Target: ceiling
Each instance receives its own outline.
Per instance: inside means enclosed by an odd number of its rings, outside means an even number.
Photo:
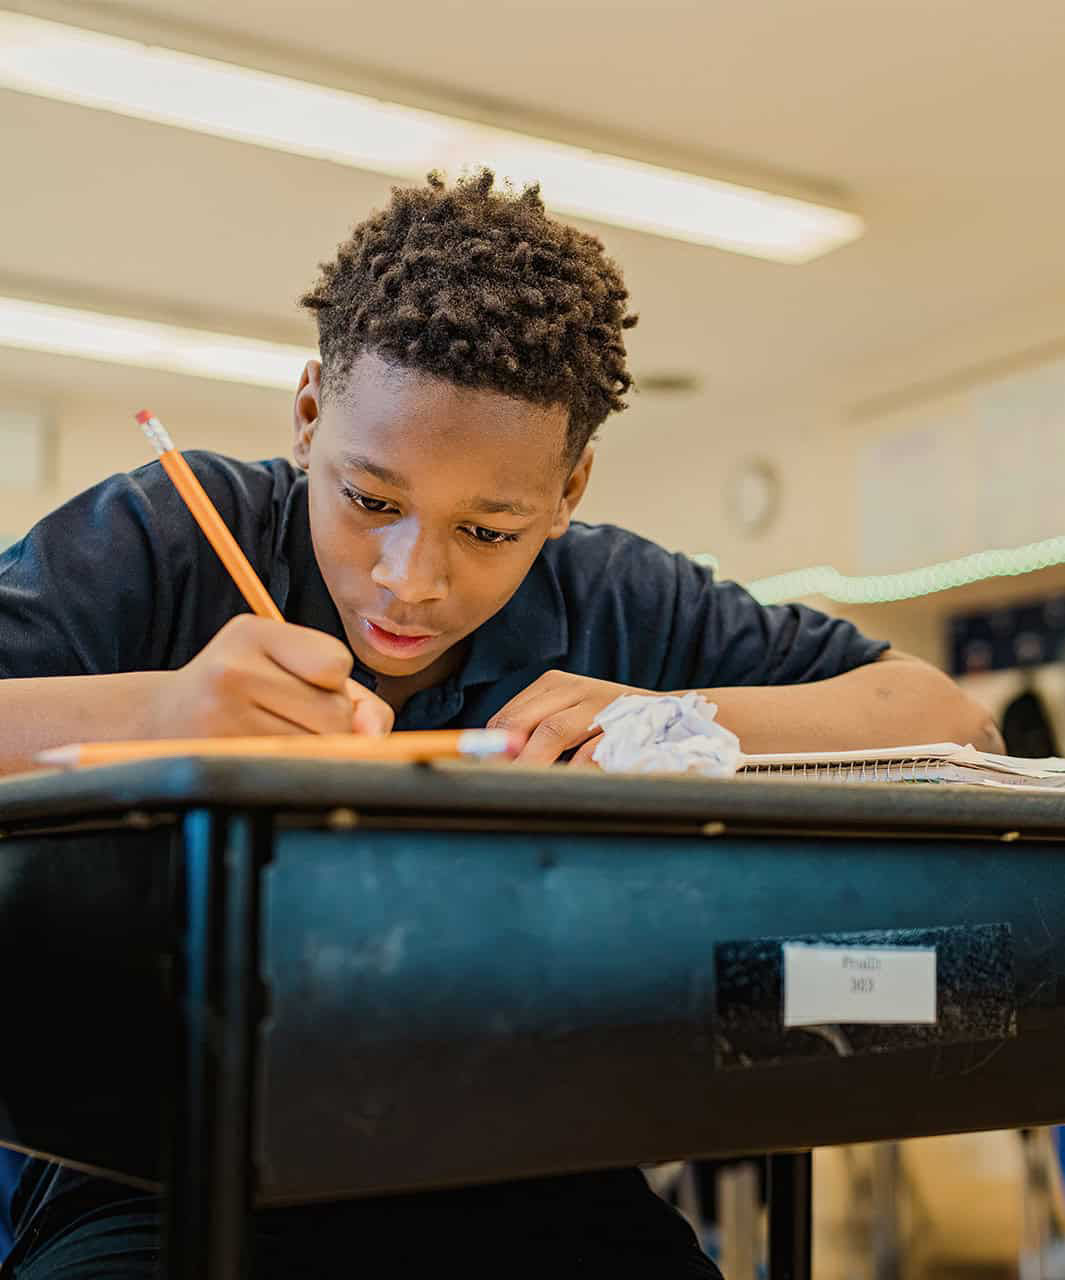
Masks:
[[[1018,0],[1007,9],[993,0],[765,0],[755,5],[706,0],[439,0],[426,3],[340,7],[332,0],[232,0],[222,11],[213,0],[115,0],[96,8],[169,19],[194,30],[225,27],[233,38],[331,60],[396,83],[439,87],[454,97],[553,114],[695,153],[732,153],[739,161],[846,183],[862,194],[887,181],[952,182],[958,177],[1036,176],[1045,166],[1045,131],[1062,105],[1061,56],[1065,48],[1065,14],[1059,0]]]
[[[104,29],[456,110],[490,121],[512,121],[714,171],[723,165],[842,188],[867,219],[868,233],[860,242],[803,267],[781,266],[610,228],[601,233],[624,267],[642,323],[631,338],[638,372],[696,372],[710,394],[729,404],[816,382],[858,396],[877,392],[859,373],[892,352],[916,351],[976,319],[1065,296],[1065,156],[1056,140],[1065,111],[1065,4],[1054,0],[851,0],[762,0],[756,5],[707,0],[476,0],[340,6],[332,0],[229,0],[123,0],[90,5],[42,0],[14,7]],[[300,341],[309,333],[292,303],[351,223],[387,197],[388,181],[373,175],[16,94],[0,94],[0,158],[7,191],[0,205],[0,290]]]

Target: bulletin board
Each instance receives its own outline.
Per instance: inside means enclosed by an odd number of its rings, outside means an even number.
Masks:
[[[864,422],[857,458],[858,518],[860,573],[890,573],[986,550],[1015,547],[1065,534],[1065,357]]]

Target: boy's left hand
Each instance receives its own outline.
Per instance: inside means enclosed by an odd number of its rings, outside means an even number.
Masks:
[[[547,764],[555,762],[561,754],[575,747],[579,747],[571,762],[576,764],[591,763],[591,756],[601,734],[600,729],[590,727],[595,716],[618,697],[625,694],[647,695],[648,691],[584,676],[553,670],[546,673],[508,703],[488,721],[487,728],[517,730],[529,734],[528,739],[516,762],[530,764]]]

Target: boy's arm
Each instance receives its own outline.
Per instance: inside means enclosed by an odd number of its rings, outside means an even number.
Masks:
[[[702,691],[718,705],[718,720],[737,734],[746,753],[851,750],[944,741],[973,745],[982,750],[1003,751],[1003,743],[989,711],[940,671],[915,657],[889,650],[874,662],[823,681],[786,686],[724,688]]]
[[[390,707],[369,690],[348,678],[353,663],[348,649],[334,637],[307,628],[243,614],[229,621],[193,660],[178,670],[94,675],[0,679],[0,775],[32,767],[35,754],[47,748],[82,741],[306,733],[389,732],[394,717]]]
[[[802,684],[729,687],[697,690],[718,706],[718,721],[736,733],[746,753],[846,750],[952,741],[994,751],[1003,749],[1001,740],[989,712],[937,669],[919,659],[890,650],[877,660],[837,676]],[[531,736],[518,760],[528,763],[548,763],[577,746],[576,763],[589,760],[599,731],[590,729],[592,718],[620,694],[653,692],[553,670],[537,680],[491,719],[489,726],[524,731]]]
[[[0,776],[33,768],[35,754],[50,747],[89,740],[159,737],[154,708],[161,682],[173,673],[145,672],[113,675],[0,679]]]

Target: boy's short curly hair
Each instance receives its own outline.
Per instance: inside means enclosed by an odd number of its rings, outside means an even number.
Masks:
[[[547,216],[537,185],[519,192],[494,190],[493,172],[483,169],[449,187],[433,172],[423,188],[394,188],[390,205],[356,226],[300,304],[316,313],[325,391],[337,385],[361,351],[372,350],[387,361],[469,387],[493,390],[539,404],[564,406],[568,411],[567,456],[576,458],[610,412],[626,408],[623,397],[631,385],[622,331],[637,322],[626,310],[627,293],[620,272],[598,239]]]

